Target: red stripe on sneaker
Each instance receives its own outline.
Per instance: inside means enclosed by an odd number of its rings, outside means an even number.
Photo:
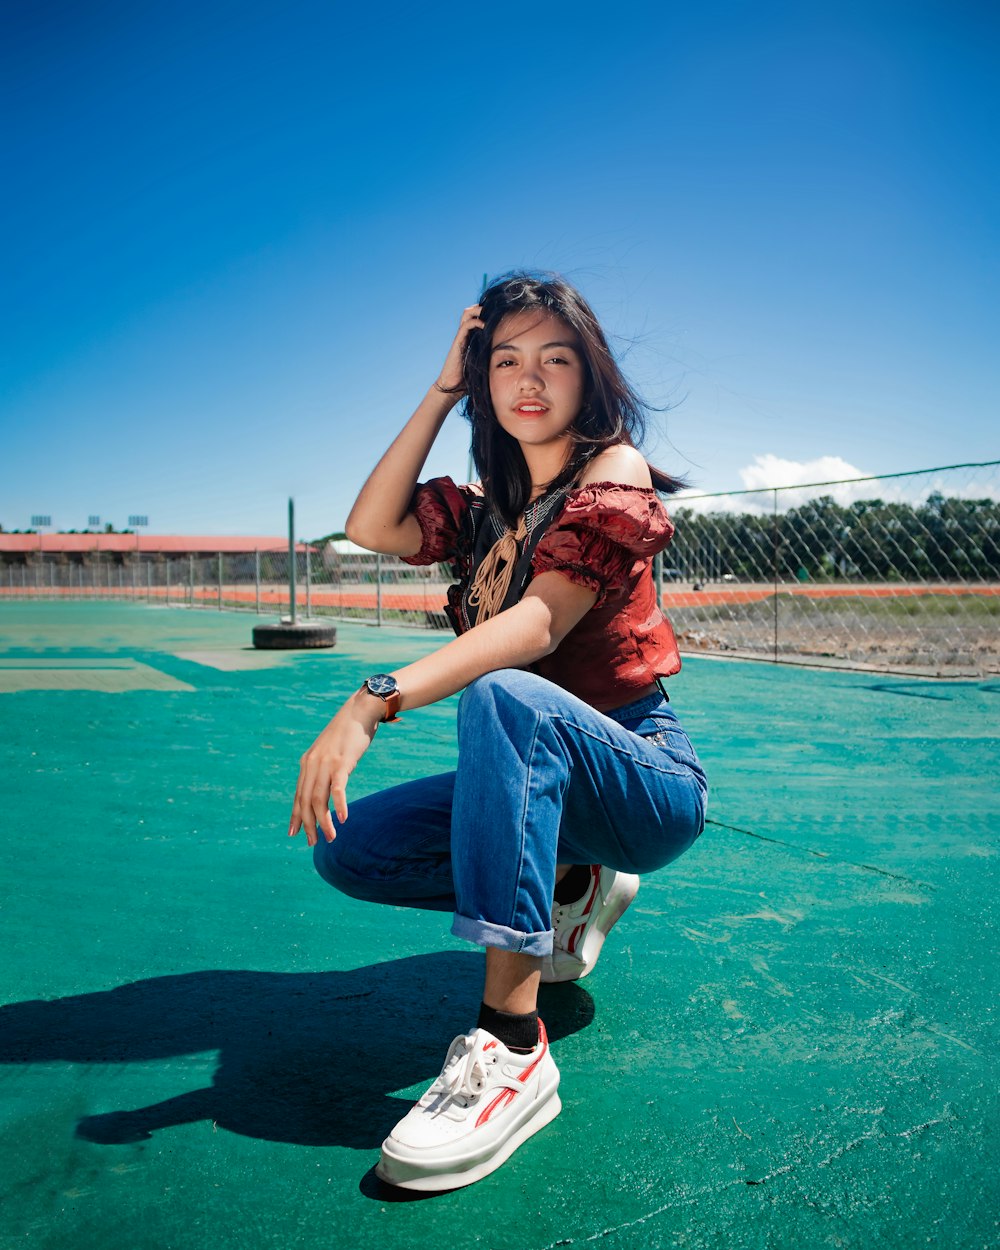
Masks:
[[[512,1088],[508,1087],[503,1089],[491,1103],[481,1113],[476,1122],[475,1127],[480,1127],[488,1121],[493,1112],[512,1100],[516,1095],[518,1091]]]
[[[527,1080],[544,1057],[548,1048],[548,1043],[547,1034],[542,1020],[539,1017],[538,1024],[538,1029],[540,1050],[539,1054],[532,1064],[522,1073],[518,1079],[523,1083]]]
[[[594,904],[599,889],[601,868],[601,865],[590,865],[593,881],[592,891],[584,909],[583,915],[588,916]]]
[[[572,932],[566,948],[569,954],[574,954],[576,949],[576,943],[580,936],[585,932],[586,924],[579,924]]]
[[[482,1111],[476,1121],[475,1127],[480,1127],[488,1121],[494,1112],[506,1105],[514,1099],[518,1091],[511,1087],[507,1087],[500,1091],[491,1103]],[[543,1021],[539,1018],[538,1023],[539,1045],[539,1054],[517,1079],[522,1083],[526,1082],[544,1058],[548,1048],[548,1037]]]
[[[496,1040],[492,1040],[484,1045],[483,1049],[486,1051],[494,1047],[498,1044]]]

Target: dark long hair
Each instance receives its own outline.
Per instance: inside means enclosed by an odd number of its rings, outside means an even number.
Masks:
[[[472,455],[487,498],[513,527],[529,502],[532,484],[518,441],[504,430],[495,416],[490,394],[490,359],[494,335],[501,320],[513,312],[532,311],[557,315],[578,337],[586,369],[582,409],[570,429],[572,449],[564,469],[548,486],[553,489],[571,484],[595,455],[612,445],[640,446],[648,407],[621,373],[593,310],[577,290],[558,275],[515,271],[492,281],[480,297],[484,327],[469,334],[464,361],[464,413],[472,425]],[[685,482],[649,465],[654,488],[669,494],[681,488]]]

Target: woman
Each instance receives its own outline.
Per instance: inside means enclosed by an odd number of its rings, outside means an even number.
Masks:
[[[289,834],[304,828],[323,879],[357,899],[454,911],[452,932],[486,948],[485,985],[476,1028],[451,1043],[441,1074],[383,1144],[378,1176],[401,1187],[432,1191],[466,1185],[488,1174],[559,1112],[558,1075],[536,1007],[539,982],[577,979],[590,973],[608,931],[635,897],[639,874],[659,868],[685,851],[703,829],[706,783],[693,748],[662,693],[661,680],[681,667],[672,632],[657,605],[650,564],[673,532],[656,492],[676,489],[679,483],[648,465],[636,448],[644,408],[615,363],[597,319],[579,292],[558,277],[515,273],[494,282],[464,314],[440,375],[366,482],[347,520],[347,535],[363,546],[419,564],[450,561],[456,570],[447,610],[458,637],[430,656],[364,682],[302,757]],[[353,803],[348,823],[347,779],[375,736],[377,725],[460,691],[457,771],[411,782]],[[445,417],[464,394],[480,485],[458,487],[448,478],[416,482]]]

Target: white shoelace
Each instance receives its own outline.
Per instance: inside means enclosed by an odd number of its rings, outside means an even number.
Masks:
[[[491,1063],[484,1058],[482,1041],[471,1045],[469,1036],[459,1036],[452,1044],[439,1080],[449,1095],[465,1106],[485,1089],[488,1082],[488,1067]]]

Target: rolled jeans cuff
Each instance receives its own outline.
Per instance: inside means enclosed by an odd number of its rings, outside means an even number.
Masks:
[[[539,957],[550,955],[553,949],[553,929],[526,934],[507,927],[482,920],[471,918],[455,913],[451,931],[454,936],[485,947],[492,947],[522,954]]]

